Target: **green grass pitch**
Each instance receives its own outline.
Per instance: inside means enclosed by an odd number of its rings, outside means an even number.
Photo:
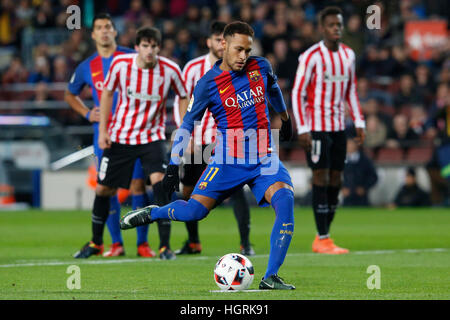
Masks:
[[[216,208],[200,225],[200,236],[203,247],[202,255],[178,256],[175,261],[162,261],[157,258],[145,259],[136,257],[136,230],[123,231],[126,257],[113,258],[93,257],[86,260],[76,260],[71,257],[90,237],[90,211],[46,211],[0,212],[0,299],[131,299],[162,300],[266,299],[283,300],[316,299],[450,299],[450,211],[445,209],[405,209],[389,210],[371,208],[339,209],[332,228],[332,236],[338,245],[351,249],[351,254],[336,256],[312,254],[311,246],[315,231],[311,208],[295,208],[295,231],[287,257],[279,273],[287,282],[296,285],[297,289],[289,292],[271,291],[261,291],[228,293],[210,292],[218,289],[213,280],[213,268],[218,258],[224,254],[239,251],[239,239],[237,226],[231,208]],[[275,215],[271,209],[251,208],[251,241],[257,254],[251,260],[255,268],[255,279],[249,289],[257,289],[266,267],[269,250],[269,237]],[[66,272],[69,265],[78,265],[81,272],[81,289],[68,290],[66,281],[70,275]],[[171,244],[174,249],[178,249],[186,238],[185,223],[173,222]],[[371,264],[380,267],[380,289],[368,290],[367,281],[371,274],[366,271]],[[149,244],[156,250],[159,243],[156,225],[150,225]],[[105,245],[110,243],[109,233],[105,230]]]

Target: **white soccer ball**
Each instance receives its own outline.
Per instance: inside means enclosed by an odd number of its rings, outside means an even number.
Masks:
[[[215,282],[221,290],[245,290],[250,286],[254,278],[254,269],[250,260],[242,254],[235,253],[231,253],[225,255],[218,260],[215,266],[214,273],[214,278]]]

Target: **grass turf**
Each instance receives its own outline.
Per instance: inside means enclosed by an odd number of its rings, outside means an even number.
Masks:
[[[310,250],[315,231],[312,211],[308,208],[296,208],[295,215],[296,226],[294,236],[284,264],[279,273],[287,282],[296,285],[297,290],[287,292],[283,291],[222,293],[210,292],[218,289],[213,280],[213,268],[218,258],[224,254],[239,251],[239,239],[236,221],[230,208],[217,208],[200,225],[200,236],[203,247],[202,255],[180,256],[174,261],[162,261],[157,258],[145,259],[136,257],[136,232],[132,230],[123,231],[126,253],[125,257],[112,258],[92,257],[86,260],[76,260],[71,257],[90,237],[90,211],[46,211],[34,210],[19,212],[0,212],[0,299],[144,299],[148,300],[169,299],[181,300],[270,299],[450,299],[450,274],[449,270],[450,260],[450,211],[443,209],[398,209],[393,211],[371,208],[348,209],[340,207],[332,228],[332,235],[338,245],[351,249],[351,254],[335,256],[313,254]],[[249,289],[257,289],[266,267],[269,250],[269,238],[274,218],[272,209],[251,208],[251,240],[257,255],[250,258],[255,268],[255,279]],[[66,272],[69,265],[79,265],[81,272],[81,290],[69,290],[66,285],[69,276]],[[371,265],[378,265],[381,271],[381,289],[369,290],[366,285],[369,275],[366,269]],[[187,237],[183,223],[173,222],[171,244],[174,249],[178,249]],[[156,225],[150,225],[149,242],[156,250],[159,243]],[[110,237],[105,229],[105,243],[110,244]]]

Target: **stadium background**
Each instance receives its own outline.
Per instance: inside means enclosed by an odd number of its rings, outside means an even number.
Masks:
[[[46,208],[91,208],[93,193],[87,186],[87,168],[93,160],[89,157],[57,171],[50,171],[50,163],[92,144],[92,129],[90,124],[70,108],[63,100],[64,91],[75,67],[95,50],[89,29],[94,13],[105,11],[112,15],[118,32],[117,44],[132,48],[136,29],[143,25],[151,25],[161,29],[163,36],[161,55],[174,60],[182,67],[189,60],[207,52],[205,39],[210,22],[214,19],[225,21],[242,20],[251,24],[255,31],[255,44],[253,54],[265,56],[272,63],[289,108],[291,110],[290,92],[293,84],[299,54],[320,39],[317,24],[317,13],[327,5],[337,5],[343,9],[345,28],[343,41],[355,51],[357,58],[358,93],[367,124],[367,136],[363,150],[376,165],[379,180],[369,193],[370,205],[389,205],[402,184],[408,167],[416,168],[419,185],[431,195],[432,205],[448,205],[448,182],[444,181],[434,190],[426,166],[440,140],[442,127],[432,128],[429,118],[435,110],[449,106],[450,61],[448,31],[449,3],[445,1],[402,0],[398,1],[323,1],[301,0],[280,1],[174,0],[125,1],[119,0],[101,1],[1,0],[0,5],[0,198],[3,205],[21,207],[17,203]],[[303,152],[295,140],[281,146],[280,157],[287,163],[296,185],[297,204],[307,202],[309,173]],[[381,29],[371,31],[366,27],[367,7],[374,4],[381,8]],[[74,3],[81,8],[81,30],[68,30],[66,8]],[[87,87],[81,96],[92,106],[90,91]],[[169,134],[176,127],[170,116],[167,130]],[[166,102],[170,115],[173,96]],[[272,118],[272,127],[279,127],[278,119]]]

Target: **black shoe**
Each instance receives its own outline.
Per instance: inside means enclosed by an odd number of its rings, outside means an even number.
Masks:
[[[176,256],[174,252],[166,247],[165,245],[164,247],[160,248],[159,252],[159,256],[161,260],[175,260],[176,258]]]
[[[103,244],[101,245],[97,245],[91,241],[87,243],[80,249],[80,250],[73,255],[74,258],[88,258],[93,255],[101,255],[103,252],[104,248]]]
[[[266,290],[293,290],[296,288],[293,285],[284,283],[283,279],[282,279],[277,275],[271,275],[270,277],[266,279],[262,279],[259,285],[259,289]]]
[[[247,246],[242,246],[241,244],[240,248],[240,252],[242,255],[249,256],[254,256],[255,254],[255,252],[251,245],[250,244]]]
[[[151,219],[151,214],[150,214],[152,209],[159,206],[153,205],[151,205],[146,207],[131,211],[124,215],[120,220],[120,229],[124,230],[134,228],[138,226],[146,225],[152,223],[154,220]]]
[[[198,243],[189,242],[189,240],[187,240],[182,248],[178,250],[174,253],[179,254],[200,254],[202,249],[201,245],[202,244]]]

